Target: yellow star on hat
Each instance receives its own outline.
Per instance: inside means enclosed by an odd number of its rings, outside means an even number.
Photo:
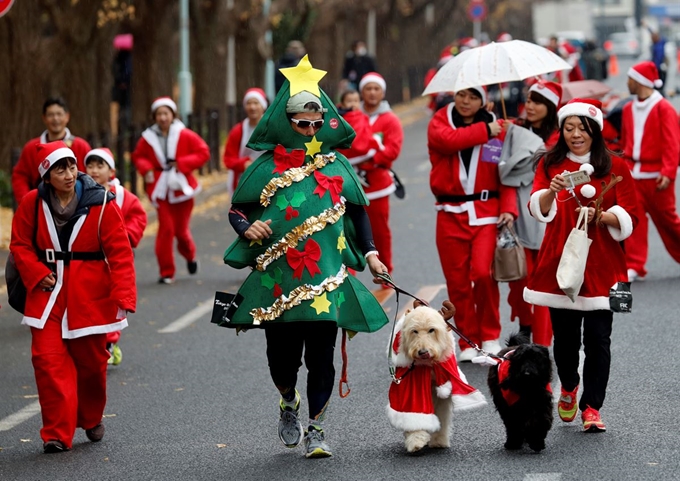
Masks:
[[[327,313],[331,312],[329,308],[332,302],[328,301],[326,292],[325,292],[319,296],[315,297],[313,303],[312,301],[311,307],[315,309],[318,316],[322,313]]]
[[[307,148],[306,155],[311,156],[309,157],[314,157],[316,154],[321,152],[321,146],[324,142],[317,141],[316,137],[314,136],[311,141],[312,142],[306,142],[305,145]]]
[[[326,71],[313,68],[308,58],[306,54],[300,61],[296,67],[286,68],[280,69],[281,73],[290,81],[290,97],[302,91],[307,91],[319,97],[321,96],[318,83],[326,74]]]

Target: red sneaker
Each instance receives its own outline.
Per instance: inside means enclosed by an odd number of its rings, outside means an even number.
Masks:
[[[582,416],[584,432],[602,432],[606,431],[606,427],[602,420],[598,411],[588,406],[587,406],[586,410],[582,412]]]
[[[561,395],[558,402],[558,414],[562,421],[567,422],[572,422],[575,418],[578,410],[576,401],[578,388],[578,386],[572,391],[567,391],[561,386]]]

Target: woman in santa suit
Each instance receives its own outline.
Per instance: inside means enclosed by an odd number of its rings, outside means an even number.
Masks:
[[[523,301],[523,292],[529,278],[533,275],[539,250],[545,231],[545,225],[532,217],[527,207],[532,189],[534,174],[534,157],[537,152],[552,148],[559,138],[557,110],[561,100],[562,89],[561,85],[553,82],[538,81],[530,87],[526,103],[526,118],[505,124],[506,135],[504,149],[499,168],[501,183],[517,189],[517,199],[519,216],[514,224],[517,235],[525,249],[527,264],[527,278],[510,282],[508,300],[511,310],[511,320],[519,319],[520,331],[529,337],[533,336],[533,342],[550,347],[552,339],[552,331],[548,309],[542,306],[534,306]]]
[[[229,169],[228,186],[229,193],[233,194],[241,175],[250,164],[260,156],[262,152],[253,151],[246,146],[254,129],[258,124],[268,106],[268,102],[264,90],[257,88],[251,88],[246,91],[243,100],[243,106],[245,110],[247,118],[233,127],[229,133],[223,157],[223,161],[226,168]]]
[[[430,186],[436,198],[437,220],[436,241],[450,299],[457,308],[456,324],[464,335],[488,352],[495,353],[501,349],[500,342],[499,288],[492,276],[492,263],[496,242],[497,227],[503,223],[512,223],[518,213],[515,189],[501,184],[498,171],[497,140],[493,139],[503,133],[501,125],[492,114],[483,108],[486,103],[486,92],[482,86],[456,92],[454,102],[436,112],[428,126],[428,146],[431,163]],[[459,361],[471,361],[477,352],[463,341],[459,340],[461,351]]]
[[[60,140],[37,147],[43,158],[38,170],[44,182],[26,195],[13,218],[12,237],[10,247],[27,294],[22,323],[31,327],[32,341],[31,351],[43,422],[41,437],[47,454],[71,449],[75,428],[83,428],[91,441],[99,442],[104,434],[102,419],[106,398],[106,376],[109,354],[106,348],[106,334],[127,327],[127,312],[134,312],[136,305],[135,273],[132,252],[120,211],[112,195],[86,175],[78,172],[75,154]]]
[[[196,255],[196,248],[189,227],[195,195],[202,189],[192,172],[205,164],[210,158],[209,148],[200,136],[184,126],[180,120],[175,118],[177,111],[176,103],[167,97],[160,97],[152,103],[151,110],[155,123],[144,131],[132,155],[132,159],[139,173],[144,176],[146,192],[157,210],[159,224],[155,247],[160,270],[159,284],[170,284],[174,283],[175,269],[173,242],[177,237],[178,251],[186,260],[189,274],[195,274],[198,269],[198,259]]]
[[[580,407],[584,427],[586,433],[606,430],[599,413],[605,397],[611,362],[610,348],[613,316],[609,300],[610,289],[618,283],[627,281],[626,261],[621,242],[630,236],[636,223],[636,196],[631,175],[623,160],[610,154],[605,145],[602,134],[603,118],[600,101],[588,99],[573,99],[558,112],[560,135],[558,142],[538,163],[529,208],[535,219],[547,223],[545,235],[537,260],[538,264],[525,290],[524,299],[531,304],[549,307],[554,335],[554,357],[561,384],[561,395],[558,405],[559,417],[566,422],[572,422]],[[576,224],[581,208],[587,208],[588,235],[591,240],[582,288],[572,301],[559,287],[556,275],[566,240]],[[563,173],[581,170],[590,175],[590,182],[570,189]],[[583,392],[578,405],[576,399],[580,381],[578,370],[582,325],[585,357],[583,372]],[[598,209],[596,199],[602,199]],[[603,196],[604,185],[609,186]]]

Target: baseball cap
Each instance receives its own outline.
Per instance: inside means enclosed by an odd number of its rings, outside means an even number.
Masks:
[[[292,114],[307,112],[320,112],[322,113],[327,112],[327,109],[322,107],[322,104],[320,99],[311,93],[306,91],[302,91],[290,97],[286,105],[286,112]],[[317,108],[313,109],[304,107],[310,103],[315,104]]]

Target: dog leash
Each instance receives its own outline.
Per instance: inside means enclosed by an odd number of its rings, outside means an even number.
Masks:
[[[390,341],[388,348],[388,365],[391,377],[396,384],[399,384],[403,378],[408,372],[398,379],[395,374],[396,372],[392,356],[392,352],[398,314],[399,312],[399,294],[401,293],[410,297],[424,305],[429,307],[429,303],[421,299],[396,285],[390,275],[385,273],[379,273],[376,277],[380,278],[387,286],[395,290],[397,307],[396,308]],[[503,358],[484,350],[466,336],[445,318],[444,321],[451,330],[474,349],[483,356],[499,360],[502,360]],[[409,371],[413,368],[414,364],[412,364]]]

